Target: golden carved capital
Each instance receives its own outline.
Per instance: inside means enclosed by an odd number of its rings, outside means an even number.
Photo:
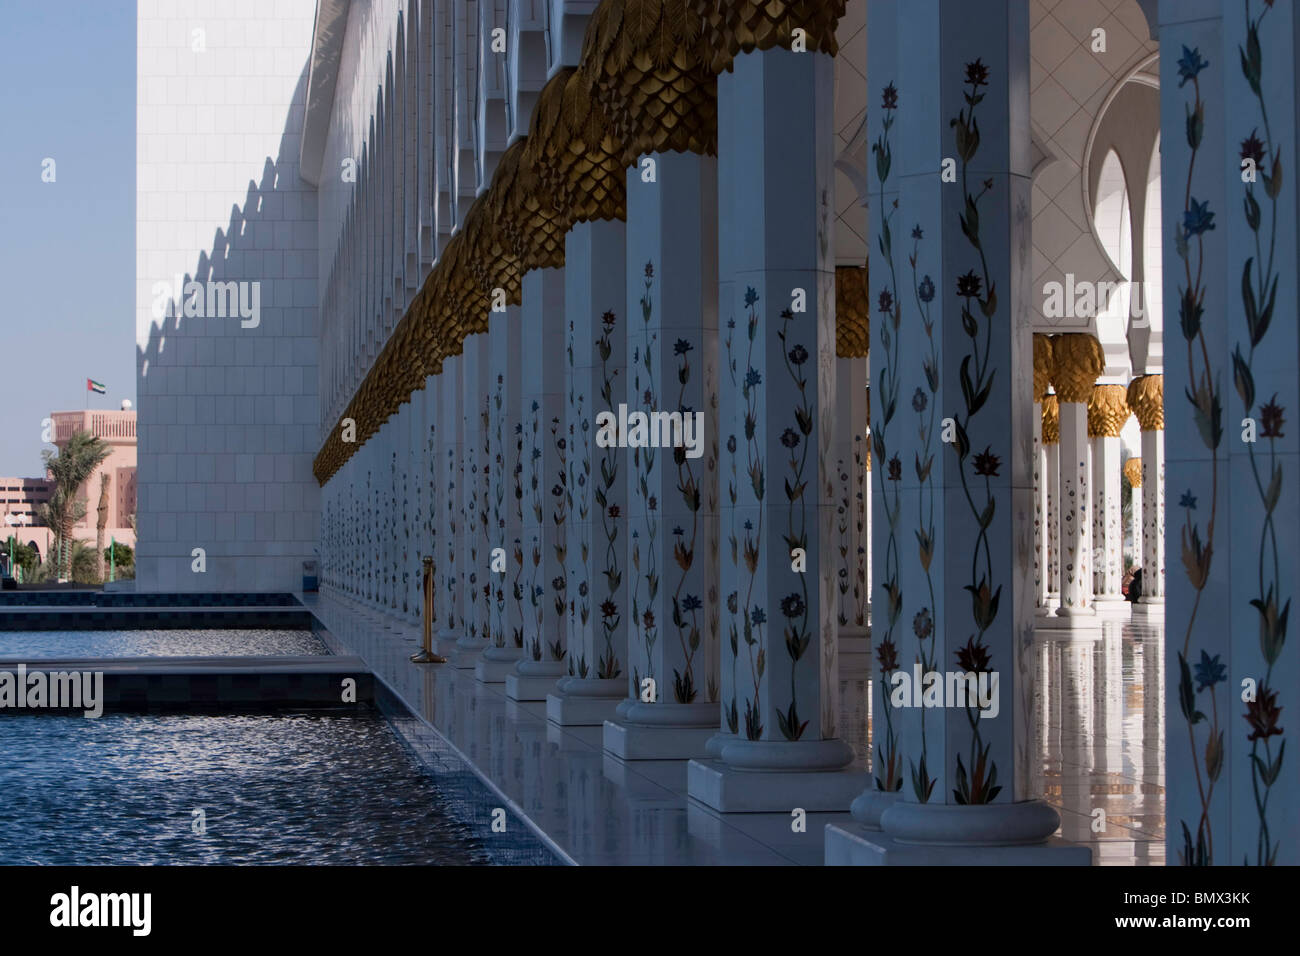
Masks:
[[[803,49],[807,52],[819,51],[834,56],[838,51],[834,28],[845,12],[846,0],[691,0],[702,25],[701,45],[710,57],[709,66],[714,73],[731,70],[734,58],[742,53],[779,48],[791,49],[795,28],[803,31]]]
[[[1131,457],[1124,463],[1122,471],[1125,478],[1127,478],[1131,487],[1139,489],[1142,485],[1142,465],[1140,457]]]
[[[867,269],[856,267],[837,267],[836,274],[836,356],[843,358],[864,358],[868,356],[870,333],[870,310],[867,287]]]
[[[564,68],[544,86],[532,113],[526,161],[536,172],[541,192],[549,194],[561,216],[575,222],[599,219],[625,220],[625,147],[614,136],[609,118],[590,90],[586,78],[572,68]]]
[[[1052,343],[1053,362],[1051,380],[1060,401],[1070,403],[1087,403],[1090,399],[1093,386],[1104,367],[1104,354],[1098,340],[1089,333],[1066,333],[1055,336]]]
[[[866,444],[865,464],[868,471],[870,471],[872,466],[872,443],[870,435],[871,405],[871,389],[869,385],[865,389],[866,431],[867,435],[865,444]]]
[[[580,70],[590,91],[608,115],[614,136],[624,147],[622,161],[625,169],[644,153],[674,151],[716,155],[716,77],[709,69],[700,44],[701,21],[689,0],[604,0],[592,15],[584,39]]]
[[[1115,384],[1100,384],[1094,386],[1088,405],[1088,434],[1089,438],[1102,437],[1118,437],[1131,412],[1127,403],[1125,386]]]
[[[1059,399],[1054,393],[1044,396],[1041,403],[1042,411],[1042,441],[1044,445],[1054,445],[1059,443]]]
[[[1038,402],[1045,396],[1050,385],[1053,361],[1052,338],[1047,334],[1034,333],[1032,337],[1033,347],[1033,401]]]
[[[1164,425],[1163,406],[1163,376],[1159,374],[1149,374],[1137,377],[1130,382],[1127,392],[1127,401],[1138,419],[1142,431],[1162,431]]]

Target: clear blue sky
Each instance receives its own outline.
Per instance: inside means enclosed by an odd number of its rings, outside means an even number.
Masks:
[[[53,410],[80,409],[86,404],[85,378],[93,378],[109,386],[107,395],[89,395],[91,408],[117,408],[124,397],[135,403],[134,281],[135,269],[135,117],[136,5],[134,0],[74,0],[64,3],[0,0],[0,113],[5,127],[0,153],[0,390],[0,476],[40,476],[41,420]],[[42,162],[47,156],[56,160],[56,183],[42,183]]]

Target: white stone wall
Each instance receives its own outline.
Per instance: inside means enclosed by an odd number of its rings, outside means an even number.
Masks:
[[[299,146],[316,3],[309,0],[138,0],[137,185],[137,318],[139,422],[139,481],[137,587],[141,590],[280,590],[300,587],[303,561],[315,557],[319,492],[310,467],[317,447],[317,214],[315,190],[298,176]],[[253,318],[176,315],[175,304],[155,318],[156,282],[173,283],[178,275],[185,281],[245,283],[248,306],[256,282],[258,311]],[[206,572],[192,571],[194,548],[205,549]]]

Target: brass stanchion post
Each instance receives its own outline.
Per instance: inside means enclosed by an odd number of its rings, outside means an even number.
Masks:
[[[433,560],[431,556],[424,556],[422,560],[423,568],[423,647],[422,651],[411,657],[411,661],[417,663],[446,663],[448,659],[432,652],[433,587]]]

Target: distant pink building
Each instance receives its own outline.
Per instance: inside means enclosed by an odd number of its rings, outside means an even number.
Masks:
[[[106,543],[112,540],[135,547],[133,520],[136,510],[136,412],[132,410],[80,410],[52,412],[52,441],[61,450],[75,431],[84,430],[108,443],[111,452],[80,489],[79,498],[85,506],[86,514],[74,527],[74,538],[92,543],[96,540],[101,474],[109,475],[108,523],[104,534]],[[0,478],[0,540],[6,540],[10,534],[15,534],[21,543],[34,545],[43,557],[49,552],[53,536],[52,530],[42,525],[39,515],[40,506],[48,502],[54,485],[47,476],[39,478]]]

